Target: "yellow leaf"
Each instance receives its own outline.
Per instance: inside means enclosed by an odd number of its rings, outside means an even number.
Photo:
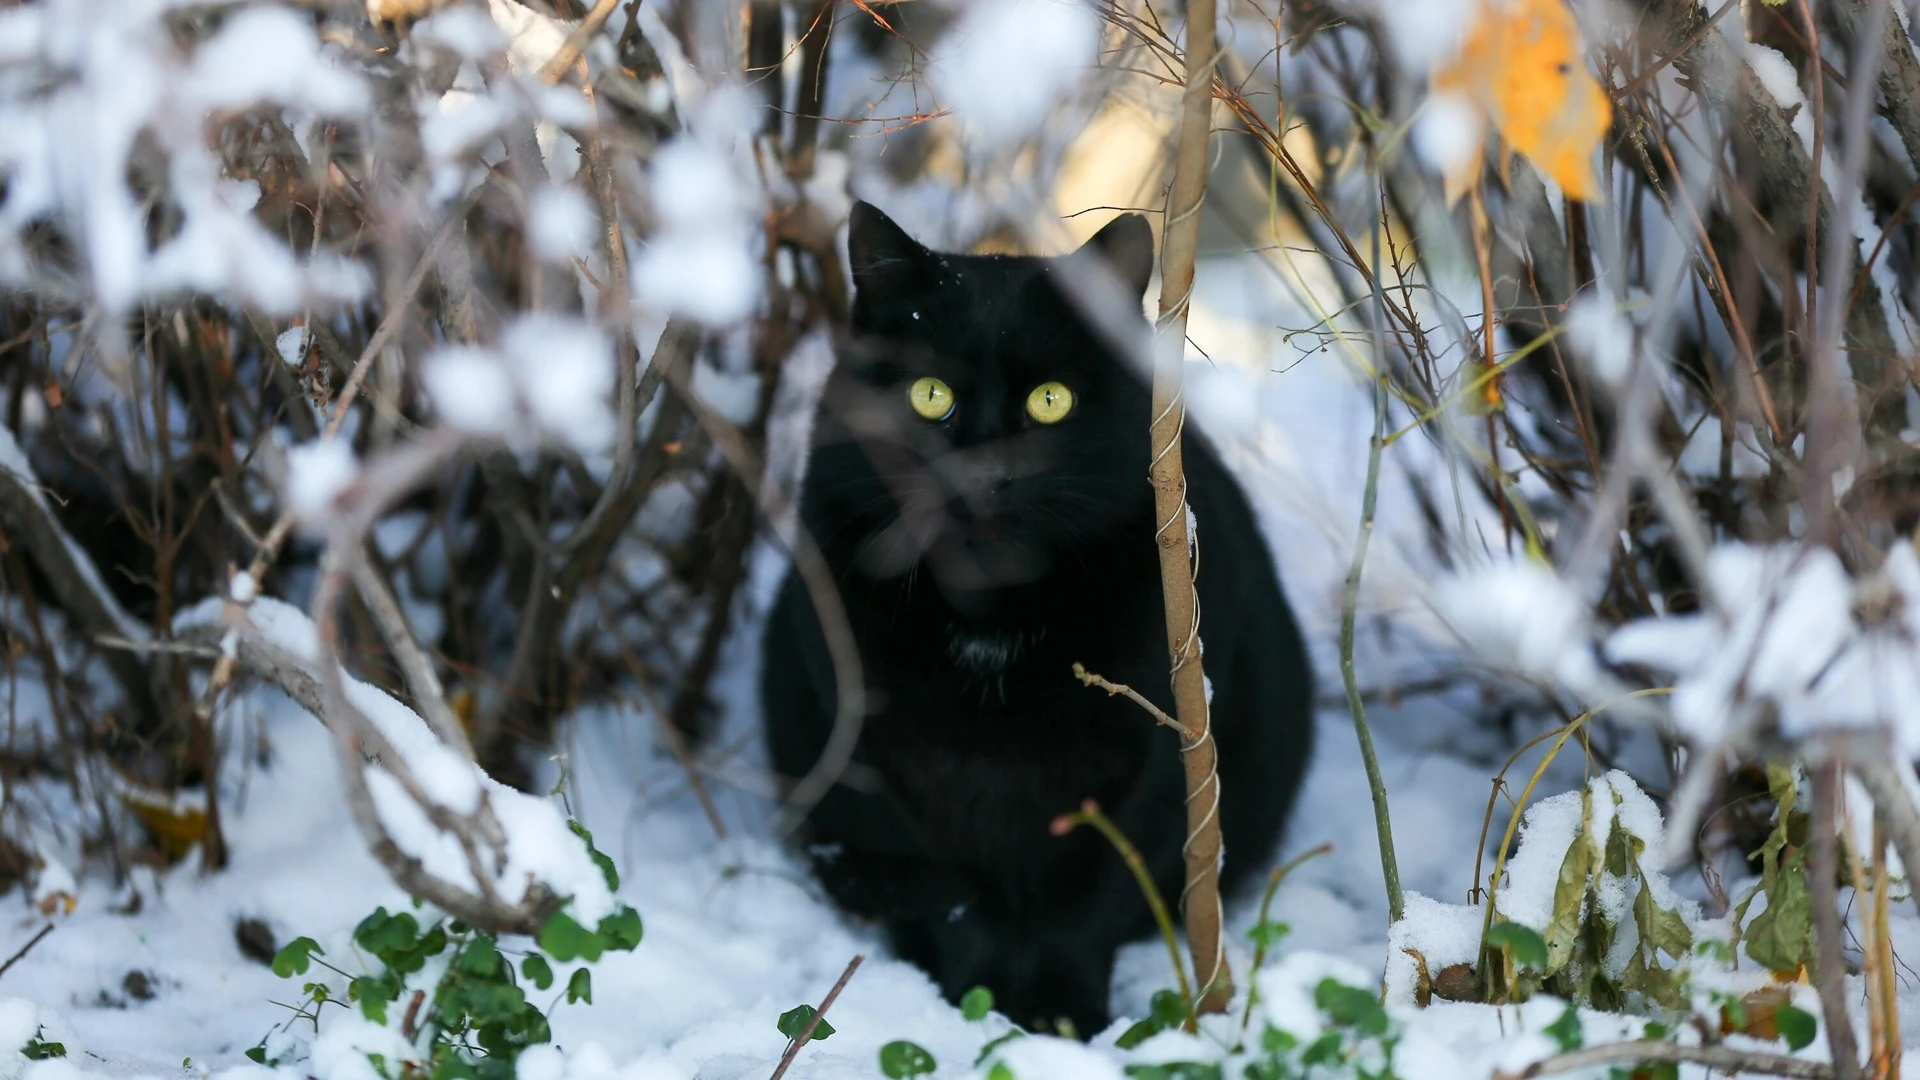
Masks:
[[[1591,160],[1611,122],[1611,100],[1586,66],[1578,26],[1562,0],[1486,0],[1455,61],[1435,74],[1432,85],[1436,94],[1457,94],[1475,103],[1511,147],[1529,159],[1540,172],[1554,180],[1569,198],[1597,202],[1603,192]],[[1450,202],[1463,189],[1454,177],[1447,178]]]
[[[171,799],[161,793],[129,786],[121,791],[122,799],[146,828],[158,848],[172,860],[182,858],[207,837],[208,819],[205,807],[182,800]]]

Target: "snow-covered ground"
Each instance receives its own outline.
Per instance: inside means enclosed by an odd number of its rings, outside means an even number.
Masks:
[[[770,547],[757,558],[750,607],[719,684],[729,725],[714,745],[739,749],[710,780],[727,835],[718,837],[647,718],[610,708],[589,709],[570,725],[546,769],[621,872],[620,897],[643,915],[646,938],[635,952],[609,954],[593,967],[594,1004],[568,1005],[556,986],[549,1015],[572,1076],[763,1080],[787,1045],[775,1019],[798,1003],[817,1002],[856,953],[868,957],[828,1014],[838,1034],[802,1049],[789,1077],[877,1077],[876,1049],[907,1038],[932,1051],[943,1077],[971,1076],[980,1047],[1004,1021],[967,1022],[917,969],[891,959],[877,934],[838,915],[771,829],[772,800],[756,767],[758,621],[783,565]],[[321,726],[277,693],[259,690],[235,715],[257,717],[265,748],[227,773],[231,869],[206,878],[189,861],[166,872],[136,871],[138,910],[98,879],[80,882],[77,908],[0,980],[0,998],[25,998],[40,1008],[44,1037],[68,1042],[68,1058],[34,1065],[35,1080],[58,1080],[74,1068],[109,1076],[184,1076],[248,1066],[242,1054],[291,1018],[299,987],[239,952],[235,921],[265,919],[278,943],[311,935],[335,958],[352,955],[351,928],[378,904],[397,909],[406,900],[367,853],[341,799],[336,753]],[[1260,316],[1259,275],[1225,264],[1206,268],[1193,333],[1220,367],[1195,363],[1195,402],[1247,482],[1322,662],[1322,700],[1338,700],[1332,648],[1372,418],[1341,357],[1319,353],[1298,364]],[[1371,986],[1387,962],[1387,911],[1365,783],[1351,724],[1343,708],[1322,711],[1317,755],[1281,858],[1330,842],[1333,854],[1309,862],[1280,889],[1275,910],[1293,931],[1268,966],[1346,973]],[[1471,690],[1372,705],[1406,888],[1454,904],[1467,900],[1492,771],[1532,730],[1495,733],[1478,724]],[[1422,441],[1406,439],[1390,454],[1368,591],[1370,611],[1402,613],[1390,638],[1369,618],[1361,680],[1371,687],[1418,675],[1444,647],[1419,635],[1422,579],[1432,576],[1399,468],[1424,468]],[[1408,1037],[1427,1063],[1482,1075],[1505,1054],[1542,1054],[1536,1033],[1560,1008],[1540,1002],[1504,1013],[1442,1004]],[[1123,953],[1112,994],[1119,1015],[1144,1016],[1151,992],[1173,984],[1163,948],[1145,941]],[[1022,1080],[1119,1075],[1118,1066],[1040,1039],[1007,1057]],[[1,902],[0,956],[20,946],[45,922],[16,895]],[[1230,910],[1234,968],[1246,985],[1253,903],[1244,897]],[[1540,785],[1545,796],[1577,786],[1581,769],[1571,756]],[[319,1030],[352,1022],[345,1007],[323,1008]],[[558,1080],[549,1057],[522,1077]],[[350,1076],[300,1064],[299,1075]],[[0,1077],[12,1078],[22,1062],[0,1062]]]

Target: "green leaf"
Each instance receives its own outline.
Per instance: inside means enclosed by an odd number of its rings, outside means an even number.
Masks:
[[[1136,1080],[1223,1080],[1223,1075],[1219,1065],[1211,1063],[1175,1062],[1162,1064],[1133,1064],[1125,1067],[1125,1073]]]
[[[878,1052],[879,1065],[884,1076],[892,1080],[902,1080],[931,1074],[938,1068],[934,1057],[925,1049],[909,1041],[897,1040],[883,1045]]]
[[[1188,1006],[1184,998],[1176,991],[1169,989],[1161,989],[1153,994],[1150,999],[1149,1018],[1161,1031],[1179,1027],[1185,1023],[1188,1015]]]
[[[271,968],[276,976],[286,978],[304,974],[310,969],[312,955],[326,955],[313,938],[303,936],[295,939],[280,949],[273,958]]]
[[[1383,1034],[1387,1027],[1388,1018],[1378,999],[1368,991],[1342,984],[1331,978],[1321,980],[1315,990],[1315,1004],[1329,1016],[1336,1025],[1355,1028],[1364,1033],[1377,1036]]]
[[[583,967],[575,970],[569,980],[567,991],[567,1000],[569,1004],[581,1001],[592,1004],[591,976],[589,970]]]
[[[1301,1056],[1301,1063],[1308,1066],[1326,1064],[1336,1061],[1339,1057],[1343,1038],[1339,1032],[1327,1032],[1306,1047]]]
[[[265,1045],[264,1042],[244,1051],[244,1056],[257,1064],[266,1064],[266,1056]]]
[[[1803,847],[1788,858],[1767,888],[1768,907],[1750,921],[1743,932],[1748,954],[1758,963],[1776,973],[1791,974],[1812,960],[1814,947],[1811,920],[1811,901],[1806,871],[1807,851]]]
[[[20,1051],[25,1058],[36,1061],[67,1057],[67,1050],[63,1043],[58,1042],[44,1041],[37,1035],[30,1039]]]
[[[1546,945],[1548,959],[1541,972],[1551,975],[1565,968],[1573,958],[1583,926],[1582,917],[1594,860],[1592,846],[1581,832],[1569,846],[1560,867],[1555,888],[1551,919],[1543,936]]]
[[[978,1021],[986,1017],[993,1009],[994,997],[991,991],[983,986],[975,986],[963,996],[960,1005],[964,1018],[969,1021]]]
[[[1584,1045],[1584,1035],[1582,1022],[1577,1010],[1573,1005],[1569,1004],[1559,1018],[1543,1029],[1544,1033],[1555,1041],[1562,1052],[1569,1052]]]
[[[1790,1004],[1784,1004],[1777,1009],[1774,1015],[1774,1021],[1776,1028],[1791,1050],[1797,1052],[1812,1044],[1817,1035],[1818,1025],[1816,1018],[1808,1012]]]
[[[594,962],[600,958],[604,950],[604,943],[599,935],[584,928],[562,909],[551,915],[541,927],[536,938],[539,947],[556,961],[564,963],[579,959]]]
[[[1546,942],[1537,932],[1522,924],[1508,921],[1496,924],[1487,932],[1486,941],[1490,946],[1507,950],[1512,956],[1517,966],[1538,971],[1546,968],[1548,960],[1548,950]]]
[[[780,1033],[790,1039],[797,1039],[816,1015],[816,1009],[811,1004],[802,1004],[782,1014],[777,1022]],[[823,1041],[831,1036],[835,1031],[831,1024],[821,1018],[814,1027],[809,1041]]]
[[[1266,920],[1256,924],[1248,930],[1248,935],[1258,948],[1270,950],[1278,945],[1291,931],[1290,924],[1272,920]]]
[[[457,971],[483,978],[494,978],[499,976],[504,968],[504,962],[491,937],[486,935],[478,935],[462,949],[454,966]]]
[[[419,939],[418,921],[409,913],[403,912],[398,915],[390,915],[382,906],[361,922],[355,929],[354,939],[360,946],[383,960],[413,947]]]
[[[631,951],[641,942],[643,934],[642,921],[635,910],[622,904],[614,912],[601,920],[597,929],[607,949],[615,951]]]
[[[1634,917],[1640,933],[1642,943],[1658,949],[1677,959],[1686,955],[1693,947],[1693,933],[1677,911],[1658,907],[1653,900],[1649,885],[1643,880],[1633,906]]]
[[[538,990],[544,991],[550,988],[554,981],[554,973],[545,958],[537,954],[529,954],[522,960],[521,973],[535,985]]]
[[[987,1060],[994,1050],[998,1049],[1001,1045],[1018,1038],[1023,1037],[1026,1033],[1018,1028],[1012,1028],[984,1044],[974,1063],[976,1068]]]
[[[1118,1049],[1131,1050],[1164,1029],[1150,1019],[1143,1019],[1133,1024],[1122,1033],[1116,1041]]]
[[[585,826],[576,820],[569,819],[567,823],[571,831],[583,840],[592,859],[599,867],[610,892],[617,892],[620,881],[616,868],[610,857],[599,851],[594,845],[592,836]]]
[[[1016,1080],[1014,1073],[1004,1062],[996,1062],[988,1072],[986,1080]]]

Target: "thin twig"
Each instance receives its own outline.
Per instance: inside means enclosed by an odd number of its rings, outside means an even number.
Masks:
[[[1383,301],[1378,276],[1371,278],[1375,299],[1374,429],[1370,442],[1361,518],[1351,562],[1345,582],[1339,642],[1341,669],[1348,705],[1362,757],[1372,799],[1381,862],[1389,906],[1390,921],[1397,924],[1404,915],[1404,897],[1398,873],[1386,789],[1359,688],[1354,655],[1359,590],[1374,522],[1385,433],[1388,396],[1384,346]],[[1379,265],[1379,227],[1377,218],[1373,232],[1374,264]]]
[[[1541,1060],[1519,1071],[1495,1071],[1493,1080],[1525,1080],[1611,1064],[1666,1063],[1687,1063],[1704,1065],[1711,1069],[1728,1073],[1752,1073],[1792,1078],[1796,1080],[1835,1080],[1834,1068],[1827,1063],[1771,1053],[1741,1050],[1723,1046],[1686,1046],[1663,1041],[1635,1040],[1586,1047]]]
[[[1064,836],[1080,825],[1091,825],[1109,841],[1133,875],[1148,904],[1167,951],[1186,1012],[1185,1029],[1191,1033],[1198,1030],[1193,989],[1181,958],[1178,942],[1167,907],[1139,851],[1118,827],[1100,810],[1097,800],[1084,799],[1080,811],[1059,816],[1052,822],[1051,830],[1055,836]]]
[[[779,1061],[769,1080],[779,1080],[784,1075],[803,1046],[810,1040],[815,1029],[864,960],[864,954],[856,954],[851,960],[818,1006],[812,1018],[792,1041]]]
[[[0,963],[0,976],[4,976],[7,971],[23,958],[43,939],[53,932],[58,924],[50,922],[44,926],[18,950],[3,963]]]
[[[1074,676],[1084,685],[1105,690],[1110,696],[1123,695],[1144,709],[1159,723],[1177,731],[1181,729],[1179,722],[1127,685],[1113,683],[1098,674],[1087,672],[1082,664],[1075,662],[1072,667]]]

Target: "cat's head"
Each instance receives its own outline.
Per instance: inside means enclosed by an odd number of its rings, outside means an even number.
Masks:
[[[1150,333],[1140,303],[1152,269],[1153,243],[1149,224],[1136,213],[1117,218],[1071,257],[960,256],[930,251],[871,205],[857,203],[850,221],[849,258],[855,287],[850,334],[823,399],[812,467],[824,541],[854,549],[867,575],[887,579],[924,567],[955,602],[1044,580],[1060,560],[1112,545],[1117,529],[1150,513],[1147,440],[1150,395],[1142,373],[1112,345],[1143,346]],[[1098,326],[1082,313],[1100,311]]]

